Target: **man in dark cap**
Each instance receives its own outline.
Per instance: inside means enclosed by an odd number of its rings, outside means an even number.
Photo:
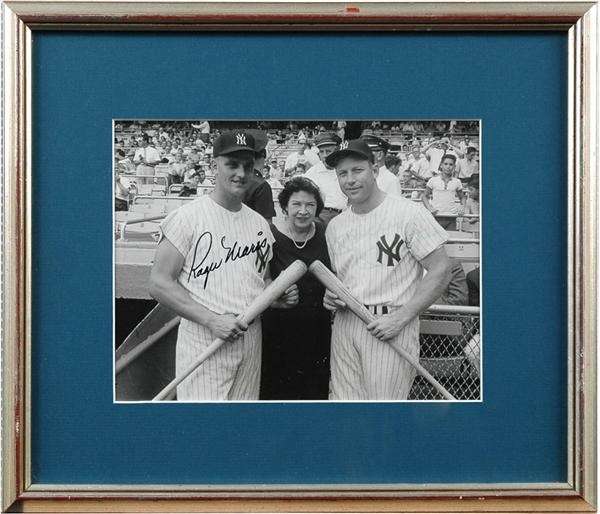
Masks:
[[[267,222],[264,218],[242,203],[254,172],[255,141],[251,134],[241,131],[225,132],[215,140],[213,152],[217,167],[215,188],[210,194],[204,195],[172,212],[161,224],[161,232],[150,280],[150,295],[181,317],[176,348],[176,375],[180,376],[217,337],[226,342],[189,377],[178,386],[177,399],[185,401],[223,400],[257,400],[259,395],[261,352],[261,327],[260,319],[249,325],[235,318],[264,290],[274,240]],[[281,299],[288,305],[297,303],[297,290],[293,285]]]
[[[262,175],[261,171],[264,167],[266,156],[266,147],[268,140],[266,132],[256,129],[249,129],[245,132],[249,134],[254,138],[255,146],[255,150],[254,171],[244,197],[243,203],[263,216],[269,223],[276,215],[273,199],[273,195],[271,187]]]
[[[388,194],[401,196],[401,190],[398,178],[386,166],[385,161],[389,151],[390,145],[385,139],[374,135],[365,135],[362,139],[368,144],[373,154],[377,184],[380,189]]]
[[[305,177],[310,179],[317,184],[320,190],[322,198],[324,202],[324,207],[318,217],[327,225],[331,219],[339,214],[346,207],[347,199],[340,188],[334,169],[326,163],[326,157],[336,150],[341,141],[337,134],[330,132],[319,133],[315,138],[315,145],[318,149],[319,155],[321,162],[313,166],[306,172]]]
[[[402,400],[408,397],[415,374],[414,368],[391,347],[400,347],[418,359],[419,352],[419,314],[438,299],[449,283],[450,262],[443,246],[448,236],[423,206],[406,199],[388,195],[377,186],[373,153],[366,141],[358,139],[342,143],[338,149],[326,158],[328,165],[335,168],[341,189],[347,196],[350,207],[331,221],[327,228],[326,237],[333,270],[354,296],[376,316],[376,320],[367,325],[357,318],[335,294],[327,290],[323,302],[326,309],[337,310],[332,331],[330,400]]]

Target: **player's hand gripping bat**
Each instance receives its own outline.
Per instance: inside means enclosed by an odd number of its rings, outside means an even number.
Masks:
[[[328,289],[336,295],[340,300],[344,302],[353,313],[366,324],[368,324],[377,319],[364,305],[357,300],[343,283],[319,260],[315,260],[309,267],[309,271]],[[394,350],[396,351],[405,359],[425,378],[430,382],[443,397],[449,400],[457,400],[422,366],[421,366],[417,359],[401,348],[391,345]]]
[[[268,285],[265,289],[246,309],[238,318],[248,324],[254,320],[285,292],[287,288],[294,284],[306,273],[307,269],[306,265],[300,260],[297,260],[292,263],[274,280]],[[159,394],[154,397],[152,401],[160,401],[168,398],[178,385],[188,377],[209,357],[218,350],[224,341],[218,338],[211,343],[192,365],[189,366],[184,372],[169,383]]]

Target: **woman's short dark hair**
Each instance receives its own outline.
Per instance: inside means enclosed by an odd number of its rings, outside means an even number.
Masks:
[[[281,208],[286,213],[289,200],[292,194],[303,191],[314,196],[317,204],[316,211],[316,216],[318,216],[324,207],[324,202],[321,196],[318,186],[311,180],[305,177],[300,176],[292,178],[285,183],[283,190],[279,193],[278,198]]]

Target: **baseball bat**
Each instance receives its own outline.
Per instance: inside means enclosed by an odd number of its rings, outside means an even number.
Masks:
[[[367,325],[376,319],[376,318],[363,304],[359,302],[345,285],[319,260],[315,260],[309,267],[309,271],[328,289],[341,299],[353,313]],[[391,346],[396,351],[416,369],[422,376],[428,380],[445,399],[450,400],[456,400],[416,359],[403,349],[392,345]]]
[[[250,303],[243,313],[236,318],[248,324],[254,320],[276,300],[284,293],[286,289],[295,283],[306,273],[307,269],[306,265],[300,260],[296,260],[289,265],[286,269],[281,272],[279,276],[268,285],[263,292]],[[217,351],[225,341],[217,337],[201,354],[194,363],[187,368],[184,372],[169,383],[159,394],[154,397],[152,401],[160,401],[166,398],[208,358]]]

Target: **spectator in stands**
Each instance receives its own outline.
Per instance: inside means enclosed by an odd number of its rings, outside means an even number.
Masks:
[[[194,166],[194,171],[195,171],[194,175],[197,179],[196,185],[206,187],[214,185],[206,176],[206,172],[204,166],[198,164]]]
[[[430,162],[427,158],[424,153],[422,153],[419,147],[415,147],[411,153],[412,157],[411,161],[406,169],[410,172],[413,177],[418,180],[420,184],[424,187],[426,183],[433,175],[430,168]]]
[[[284,159],[280,159],[277,164],[278,170],[278,174],[281,178],[285,178],[286,177],[285,168],[285,161]]]
[[[467,305],[469,300],[469,291],[467,283],[467,279],[461,263],[455,259],[450,259],[451,263],[451,267],[450,271],[451,279],[446,289],[439,299],[435,303],[439,304],[454,305]]]
[[[440,121],[439,121],[434,124],[435,131],[438,133],[445,133],[447,129],[447,125],[446,122]]]
[[[480,211],[479,200],[479,175],[473,175],[467,186],[467,198],[465,204],[465,209],[464,214],[475,215],[479,216]],[[475,218],[464,218],[463,220],[462,231],[471,232],[475,235],[478,235],[480,230],[480,222],[479,217]]]
[[[211,158],[213,154],[213,146],[212,141],[209,141],[206,145],[204,152],[205,158]]]
[[[396,155],[388,154],[390,155],[386,155],[384,163],[386,168],[393,174],[398,177],[402,162],[400,158]]]
[[[154,147],[150,146],[150,136],[144,135],[142,139],[142,146],[135,151],[133,162],[137,165],[136,170],[136,175],[154,175],[155,171],[154,168],[161,159],[158,151]]]
[[[467,273],[466,277],[468,290],[468,301],[470,306],[480,306],[480,269],[481,268],[477,267],[471,271]]]
[[[157,148],[159,155],[161,159],[168,157],[168,153],[169,155],[171,149],[169,144],[167,140],[162,140]]]
[[[197,164],[183,183],[180,191],[178,195],[180,197],[187,197],[209,193],[211,190],[201,186],[212,186],[212,183],[205,178],[204,170]]]
[[[342,141],[345,140],[345,129],[347,125],[346,121],[342,120],[339,120],[335,122],[335,124],[336,132]]]
[[[280,129],[276,131],[276,140],[277,144],[281,144],[285,143],[286,139],[286,134]]]
[[[442,157],[448,154],[452,155],[456,158],[458,158],[457,149],[451,146],[448,137],[443,137],[445,138],[437,139],[427,145],[422,151],[430,161],[430,170],[432,174],[437,175],[441,164]]]
[[[415,201],[420,199],[422,192],[417,190],[420,186],[419,181],[412,175],[410,171],[405,170],[402,175],[400,184],[401,196]]]
[[[407,149],[407,151],[402,153],[404,154],[401,157],[402,163],[400,167],[399,172],[401,173],[409,169],[415,162],[415,152],[411,151],[412,150]]]
[[[163,126],[159,126],[157,131],[159,139],[167,141],[171,138],[170,137],[168,133]]]
[[[198,124],[192,124],[191,126],[194,128],[198,129],[200,132],[199,137],[201,141],[205,144],[209,142],[210,134],[210,124],[207,120],[203,120]]]
[[[187,160],[193,164],[193,165],[197,164],[200,160],[200,156],[198,152],[198,147],[195,146],[195,145],[190,148],[190,152],[187,157]]]
[[[416,129],[414,124],[412,121],[408,121],[403,124],[403,132],[407,133],[412,134],[416,132]]]
[[[276,158],[271,158],[269,162],[270,174],[270,176],[278,179],[281,180],[284,176],[280,171],[279,167],[278,166],[278,162]]]
[[[130,195],[134,193],[134,188],[129,179],[122,175],[117,166],[117,158],[115,155],[115,168],[114,172],[115,182],[114,186],[115,192],[115,211],[128,211],[129,207],[129,201]]]
[[[447,230],[456,230],[456,217],[464,212],[465,197],[463,193],[462,183],[457,179],[453,177],[456,160],[455,156],[451,155],[444,156],[440,165],[440,175],[431,178],[427,183],[425,193],[422,198],[425,206],[434,216],[443,228]]]
[[[292,176],[301,176],[305,175],[306,171],[306,165],[303,163],[297,163],[292,174]]]
[[[155,167],[155,176],[159,177],[163,177],[167,178],[167,184],[169,183],[169,179],[171,174],[171,165],[167,157],[163,157],[159,163]]]
[[[178,194],[178,197],[186,197],[197,196],[198,194],[198,188],[195,183],[196,179],[195,177],[192,182],[188,183],[183,183],[181,189]]]
[[[270,184],[266,181],[261,172],[264,168],[266,156],[266,146],[268,139],[267,133],[257,129],[250,129],[245,131],[253,136],[255,149],[254,171],[244,196],[243,203],[263,216],[269,223],[276,214],[273,199],[273,193]]]
[[[310,146],[305,139],[299,150],[289,154],[284,163],[284,170],[286,176],[292,175],[298,162],[304,164],[306,169],[319,163],[319,159],[317,155],[309,151]]]
[[[458,160],[456,168],[456,176],[460,179],[463,184],[467,183],[473,175],[479,174],[479,163],[477,153],[478,153],[476,148],[471,146],[467,148],[465,157]]]
[[[119,167],[121,172],[127,174],[131,174],[135,172],[136,166],[133,162],[133,158],[135,154],[135,150],[131,149],[125,154],[121,149],[120,153],[117,151],[119,159],[118,161]]]
[[[185,175],[187,168],[184,158],[183,153],[179,153],[175,155],[175,160],[170,166],[169,174],[168,178],[169,180],[169,185],[174,184],[181,184],[184,180]]]
[[[126,159],[124,151],[120,149],[116,149],[115,151],[114,162],[114,171],[122,173],[127,171],[127,167],[125,166],[124,162]]]
[[[181,140],[181,138],[177,137],[176,137],[172,145],[172,154],[175,155],[178,153],[180,148],[182,149]]]
[[[271,187],[273,189],[279,189],[283,188],[283,184],[277,179],[273,177],[271,177],[270,172],[270,168],[264,165],[263,170],[264,170],[263,175],[264,178]]]
[[[325,132],[318,134],[315,138],[315,144],[318,149],[321,162],[313,166],[306,172],[305,177],[311,179],[318,187],[323,197],[324,207],[318,217],[326,226],[331,219],[340,213],[347,206],[347,198],[341,190],[335,169],[328,166],[325,162],[326,157],[336,150],[341,141],[338,135],[332,132]]]
[[[473,147],[477,149],[475,144],[473,142],[472,143],[469,135],[465,135],[462,139],[457,145],[458,149],[463,153],[461,154],[466,154],[469,147]]]
[[[195,165],[190,161],[188,160],[186,161],[185,162],[185,168],[183,178],[183,182],[191,182],[192,175],[196,175]]]

